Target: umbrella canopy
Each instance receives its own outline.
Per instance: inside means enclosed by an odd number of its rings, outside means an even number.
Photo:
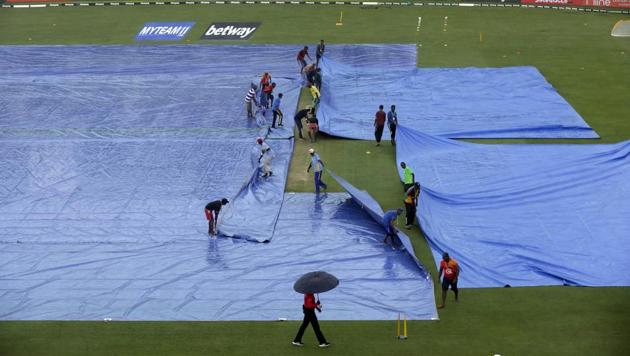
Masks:
[[[294,285],[294,290],[299,293],[305,294],[310,293],[320,293],[328,291],[333,289],[339,284],[339,280],[334,276],[326,272],[320,271],[316,271],[314,272],[310,272],[305,274],[296,281]]]

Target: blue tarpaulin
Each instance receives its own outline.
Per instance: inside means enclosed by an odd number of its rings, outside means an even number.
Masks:
[[[437,317],[431,282],[409,255],[382,244],[383,229],[345,193],[330,193],[321,195],[288,193],[285,197],[273,240],[266,244],[252,243],[242,239],[189,237],[158,243],[147,241],[136,243],[5,243],[0,250],[0,259],[4,262],[0,271],[0,319],[11,320],[20,319],[127,320],[274,320],[278,318],[301,319],[303,296],[293,291],[293,284],[303,273],[323,269],[341,279],[339,288],[319,295],[325,310],[319,316],[320,320],[393,320],[399,312],[406,313],[410,319],[433,319]]]
[[[392,105],[396,105],[399,123],[426,133],[454,138],[595,138],[599,137],[570,105],[545,79],[537,69],[532,67],[484,68],[412,68],[394,61],[377,65],[355,65],[351,56],[345,55],[340,61],[326,55],[321,62],[323,81],[318,117],[321,131],[338,136],[357,139],[374,139],[374,118],[379,105],[383,105],[387,113]],[[385,128],[384,138],[389,139],[389,128]]]
[[[322,319],[391,319],[400,311],[415,319],[436,318],[431,285],[410,256],[382,245],[382,228],[344,195],[283,194],[292,145],[292,126],[300,85],[292,46],[0,46],[0,84],[10,89],[0,99],[0,232],[0,319],[113,320],[270,320],[280,317],[301,318],[301,296],[291,290],[292,283],[305,271],[325,269],[342,279],[341,287],[321,297],[327,306]],[[269,111],[247,120],[243,102],[251,81],[257,81],[261,72],[269,71],[283,94],[284,128],[268,132]],[[203,208],[208,201],[226,196],[232,201],[221,213],[219,231],[245,239],[208,238]],[[255,138],[265,134],[274,154],[272,178],[261,179],[257,160],[259,153]],[[265,245],[245,240],[272,241]]]
[[[0,84],[10,89],[0,99],[0,166],[5,173],[0,188],[3,236],[15,241],[52,238],[64,241],[104,241],[169,240],[207,233],[207,224],[203,219],[203,208],[208,201],[224,197],[230,198],[242,216],[254,211],[258,220],[248,220],[240,226],[256,239],[269,239],[280,208],[290,155],[293,120],[285,120],[284,128],[271,133],[275,155],[273,167],[277,174],[264,189],[259,189],[256,198],[241,195],[242,190],[253,189],[248,183],[256,175],[257,162],[250,163],[257,136],[267,134],[266,128],[270,123],[270,110],[260,111],[255,119],[246,118],[244,99],[252,81],[256,83],[261,72],[270,71],[277,86],[275,92],[284,94],[281,108],[289,119],[296,109],[301,84],[292,58],[287,53],[289,46],[1,46],[0,51]]]
[[[521,145],[507,144],[491,145],[460,142],[424,134],[405,127],[398,127],[397,162],[405,161],[415,172],[416,179],[423,186],[417,216],[431,246],[436,263],[440,261],[441,253],[446,251],[460,263],[462,270],[459,281],[461,287],[533,286],[540,285],[630,286],[630,275],[622,272],[630,268],[630,152],[630,140],[616,144],[588,145],[572,144]]]
[[[223,46],[181,45],[177,46],[0,46],[0,87],[7,88],[0,97],[0,130],[17,134],[26,129],[47,130],[72,130],[82,133],[106,134],[113,130],[115,135],[157,133],[163,133],[167,136],[195,133],[207,136],[225,132],[231,137],[239,130],[257,128],[256,120],[246,120],[244,100],[251,82],[257,84],[263,71],[268,71],[278,85],[275,94],[282,92],[286,95],[282,108],[288,118],[292,117],[296,107],[299,83],[294,56],[287,53],[296,46]]]

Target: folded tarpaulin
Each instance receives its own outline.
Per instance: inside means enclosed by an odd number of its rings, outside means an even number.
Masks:
[[[269,242],[273,237],[277,219],[283,200],[289,165],[293,148],[293,139],[269,139],[265,142],[270,146],[273,156],[271,168],[273,173],[270,177],[262,177],[262,173],[258,166],[259,149],[254,152],[255,167],[250,178],[220,216],[218,226],[219,233],[226,236],[245,239],[260,242]]]
[[[328,169],[328,173],[351,195],[355,202],[371,216],[374,220],[376,222],[382,226],[383,222],[384,212],[376,200],[370,196],[368,192],[356,188],[344,179]],[[427,282],[432,284],[431,278],[425,267],[420,262],[416,256],[411,242],[408,236],[401,231],[397,231],[396,236],[402,245],[403,249],[418,266]],[[383,226],[383,237],[386,231]]]
[[[447,252],[459,262],[462,270],[459,280],[462,287],[534,286],[539,285],[630,286],[630,275],[622,272],[630,268],[630,194],[630,141],[603,145],[573,144],[519,145],[511,144],[491,145],[460,142],[432,136],[401,126],[398,131],[397,162],[403,161],[414,170],[416,179],[422,186],[418,217],[432,249],[436,263],[440,261],[442,252]]]
[[[357,139],[374,139],[374,121],[379,105],[383,105],[386,113],[394,104],[400,124],[426,133],[454,138],[595,138],[599,137],[570,105],[534,67],[480,68],[412,68],[392,62],[378,66],[356,66],[325,57],[321,61],[323,81],[318,117],[321,130],[332,135]],[[384,138],[389,139],[389,130],[386,126]]]

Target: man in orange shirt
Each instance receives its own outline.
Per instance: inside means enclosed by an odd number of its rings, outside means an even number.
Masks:
[[[458,291],[457,284],[459,273],[459,268],[458,264],[454,259],[450,258],[449,253],[443,253],[443,258],[441,262],[438,277],[439,279],[443,272],[444,276],[442,280],[442,304],[437,307],[440,308],[444,308],[446,297],[447,292],[449,285],[455,294],[455,301],[459,300],[458,299]]]

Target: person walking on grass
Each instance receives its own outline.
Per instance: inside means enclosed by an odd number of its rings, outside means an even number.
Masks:
[[[311,143],[317,142],[317,135],[319,130],[318,121],[318,120],[315,114],[315,110],[311,109],[308,113],[307,117],[306,117],[308,132],[309,139]]]
[[[443,273],[442,286],[441,303],[437,308],[444,308],[445,304],[446,296],[449,286],[453,291],[455,295],[455,301],[458,301],[458,291],[457,284],[459,273],[459,268],[458,264],[455,260],[450,257],[448,253],[444,252],[442,261],[440,263],[440,268],[438,274],[438,280]]]
[[[318,89],[314,84],[310,83],[309,82],[308,87],[309,89],[313,99],[313,108],[317,108],[318,105],[320,101],[320,93]]]
[[[395,110],[396,109],[395,105],[391,105],[390,111],[387,114],[387,121],[391,136],[391,144],[394,145],[396,144],[395,140],[396,130],[398,123],[397,114]]]
[[[279,93],[277,98],[273,101],[272,108],[273,118],[272,125],[271,127],[275,129],[276,127],[276,120],[278,117],[278,127],[282,127],[283,125],[283,114],[280,108],[281,101],[283,97],[283,93]]]
[[[395,222],[398,216],[402,213],[403,209],[399,208],[395,210],[390,210],[385,213],[383,217],[383,225],[386,231],[386,235],[383,241],[383,243],[387,244],[387,239],[389,238],[391,239],[392,247],[395,243],[395,237],[398,231],[395,225]]]
[[[374,125],[375,129],[376,146],[380,146],[380,144],[383,132],[386,119],[386,115],[384,111],[383,110],[383,105],[380,105],[378,110],[375,115]]]
[[[415,174],[412,169],[408,166],[407,166],[405,162],[400,162],[400,166],[403,170],[403,191],[406,192],[414,185],[415,179]]]
[[[306,293],[304,297],[303,311],[304,315],[303,321],[292,343],[293,346],[303,347],[302,338],[304,333],[309,324],[311,324],[318,340],[320,349],[321,348],[329,347],[330,345],[321,331],[315,311],[321,312],[321,304],[319,300],[316,301],[313,293]]]
[[[314,171],[314,176],[315,192],[318,193],[320,188],[327,189],[327,185],[322,181],[322,176],[324,169],[324,165],[319,156],[312,147],[309,151],[311,161],[307,169],[307,174],[312,167]]]
[[[206,205],[204,211],[209,224],[208,233],[210,235],[217,235],[217,222],[220,211],[223,205],[225,205],[229,203],[228,199],[224,198],[223,199],[210,202]]]
[[[405,228],[410,230],[414,222],[415,216],[417,209],[418,202],[418,198],[420,191],[420,185],[416,182],[409,188],[405,194],[404,202],[405,206],[406,218],[406,223]]]

